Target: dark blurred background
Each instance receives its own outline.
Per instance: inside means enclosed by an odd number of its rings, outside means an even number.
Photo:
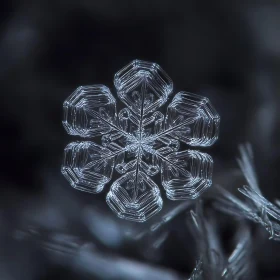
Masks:
[[[175,92],[185,90],[201,94],[210,98],[221,117],[220,141],[206,151],[215,159],[215,178],[216,182],[236,188],[241,184],[236,178],[237,145],[248,140],[253,146],[258,176],[263,193],[270,200],[280,197],[279,183],[280,151],[279,113],[280,97],[280,2],[271,0],[261,1],[151,0],[134,1],[124,0],[55,0],[18,1],[12,0],[1,3],[0,34],[1,150],[0,187],[0,280],[60,279],[176,279],[177,275],[188,275],[194,266],[196,257],[185,226],[186,215],[181,216],[169,226],[164,245],[155,252],[150,252],[151,240],[132,242],[126,235],[135,226],[117,219],[106,206],[103,194],[93,196],[73,190],[62,176],[60,170],[64,146],[77,138],[67,135],[62,126],[62,103],[79,85],[105,84],[113,91],[113,74],[135,58],[156,62],[173,78]],[[261,242],[256,242],[256,268],[259,279],[280,279],[280,245],[264,237]],[[84,247],[89,256],[83,261],[75,255],[77,248]],[[134,278],[122,273],[127,269],[144,276]],[[179,204],[173,201],[171,208]],[[227,242],[227,234],[222,239]]]

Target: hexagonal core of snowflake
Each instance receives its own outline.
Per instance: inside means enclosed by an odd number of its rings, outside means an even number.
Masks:
[[[135,60],[115,74],[114,82],[118,96],[127,107],[117,112],[115,99],[108,88],[103,85],[83,86],[78,88],[64,103],[64,116],[63,125],[69,134],[87,138],[101,136],[101,145],[88,141],[70,143],[65,149],[62,173],[74,188],[91,193],[101,192],[106,184],[111,180],[114,168],[120,176],[111,186],[106,200],[111,209],[121,218],[139,222],[143,222],[161,210],[163,204],[159,189],[152,177],[160,173],[161,177],[161,183],[164,188],[169,199],[174,200],[195,199],[211,186],[213,160],[208,154],[193,150],[179,151],[181,142],[193,146],[210,146],[217,140],[220,120],[219,116],[207,98],[187,92],[178,92],[168,106],[165,115],[157,110],[167,101],[173,90],[173,84],[170,78],[157,64],[143,61]]]

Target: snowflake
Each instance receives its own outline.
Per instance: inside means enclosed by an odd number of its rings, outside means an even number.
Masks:
[[[179,151],[180,142],[193,146],[210,146],[217,140],[220,118],[207,98],[187,92],[178,92],[169,105],[165,116],[157,109],[165,103],[173,90],[173,82],[158,64],[135,60],[115,74],[114,83],[117,91],[117,95],[126,106],[117,113],[116,108],[116,101],[109,89],[103,85],[81,86],[64,102],[64,117],[63,124],[68,133],[86,138],[101,136],[99,144],[88,141],[70,143],[65,149],[62,173],[74,188],[91,193],[99,193],[111,179],[115,168],[117,174],[122,174],[113,183],[106,198],[109,207],[121,218],[133,221],[143,222],[161,210],[163,204],[158,185],[153,181],[160,180],[168,198],[172,200],[195,199],[211,185],[213,161],[208,154],[193,150]]]

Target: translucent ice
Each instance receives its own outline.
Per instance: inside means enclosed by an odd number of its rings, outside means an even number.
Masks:
[[[195,199],[211,185],[213,161],[211,157],[207,154],[192,150],[180,151],[180,142],[193,146],[211,146],[217,139],[220,119],[208,99],[191,93],[183,92],[177,93],[167,108],[166,115],[157,110],[167,101],[173,90],[173,82],[158,64],[135,60],[115,74],[114,82],[118,97],[126,106],[117,113],[115,99],[108,88],[102,85],[84,86],[78,88],[64,103],[64,117],[63,124],[67,132],[72,135],[78,135],[85,138],[98,136],[102,137],[99,145],[89,141],[70,143],[65,149],[62,172],[73,187],[86,192],[95,193],[101,192],[111,178],[114,169],[120,177],[112,184],[107,197],[107,202],[111,209],[121,218],[139,222],[143,222],[161,210],[163,204],[159,188],[151,177],[161,174],[161,181],[168,198],[173,200],[190,199]]]

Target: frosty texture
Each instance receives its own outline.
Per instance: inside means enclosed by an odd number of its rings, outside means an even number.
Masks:
[[[271,239],[278,241],[280,241],[280,206],[278,201],[276,200],[274,204],[267,200],[262,194],[258,182],[253,162],[253,153],[250,145],[240,145],[240,152],[241,156],[238,160],[239,165],[247,181],[248,186],[244,186],[238,189],[248,200],[242,201],[234,195],[223,188],[219,187],[218,188],[221,194],[217,199],[215,205],[217,209],[226,213],[242,218],[246,218],[261,225],[269,234]]]
[[[173,82],[158,64],[135,60],[115,74],[114,82],[118,97],[126,106],[117,113],[116,102],[109,89],[103,85],[83,86],[78,88],[64,103],[64,116],[63,125],[69,134],[84,137],[101,136],[101,146],[90,142],[70,143],[65,150],[62,172],[73,187],[85,191],[95,193],[100,192],[112,177],[113,168],[120,177],[112,184],[107,196],[107,202],[110,207],[119,217],[134,221],[143,222],[162,209],[162,201],[158,187],[151,177],[161,174],[161,181],[169,199],[175,200],[184,199],[195,199],[211,185],[213,161],[209,155],[194,150],[179,151],[181,142],[194,146],[210,146],[218,139],[219,117],[207,98],[185,92],[178,92],[168,107],[166,115],[156,110],[166,102],[173,89]]]

